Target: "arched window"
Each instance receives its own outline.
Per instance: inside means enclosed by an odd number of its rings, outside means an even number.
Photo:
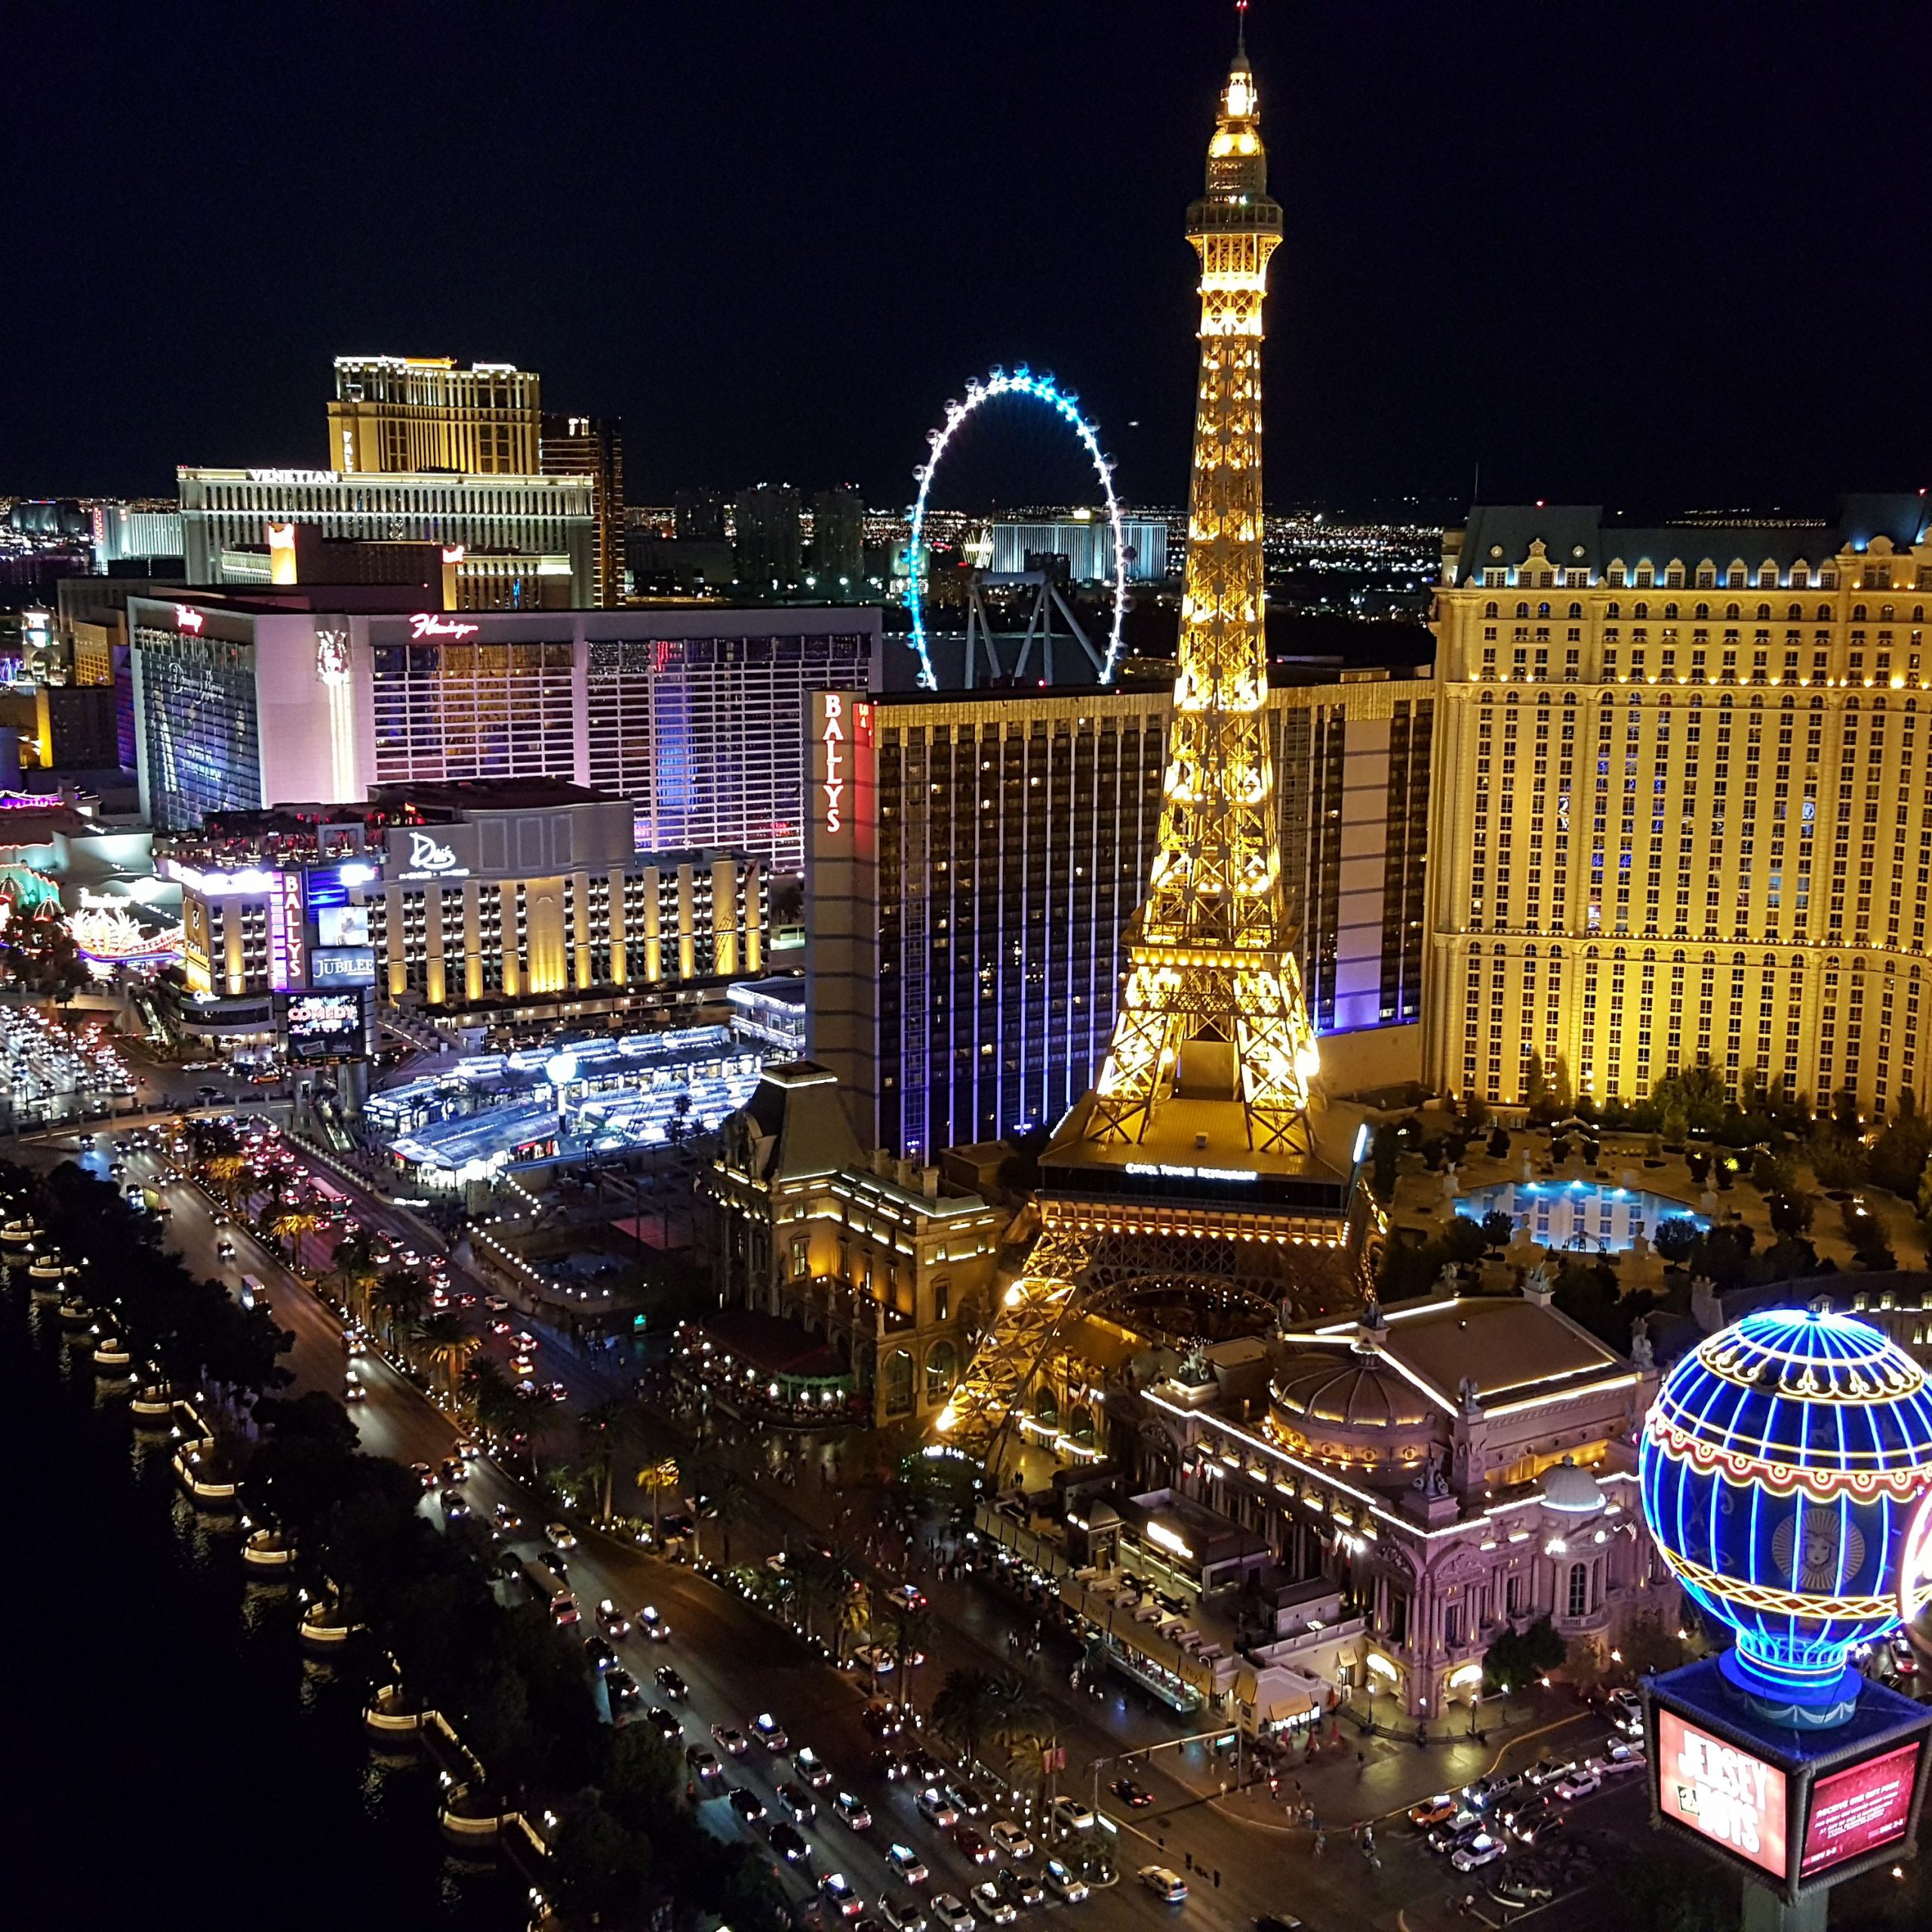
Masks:
[[[1663,614],[1666,620],[1675,620],[1679,615],[1679,607],[1675,601],[1666,603]]]
[[[1571,1618],[1580,1618],[1588,1614],[1589,1566],[1587,1562],[1578,1561],[1570,1564],[1567,1584],[1567,1615]]]
[[[888,1355],[883,1364],[881,1377],[884,1393],[886,1413],[890,1417],[910,1415],[913,1407],[913,1359],[909,1352],[900,1348]]]
[[[1539,618],[1547,619],[1551,616],[1551,607],[1548,601],[1539,601],[1537,614]]]
[[[925,1367],[925,1401],[928,1407],[943,1406],[957,1376],[956,1352],[950,1341],[942,1340],[934,1343],[927,1353]]]
[[[1802,607],[1799,603],[1793,602],[1788,608],[1786,616],[1789,622],[1799,622],[1802,620]]]
[[[1832,614],[1831,606],[1828,604],[1820,604],[1817,609],[1817,622],[1826,623],[1831,620]]]
[[[1866,620],[1867,613],[1866,607],[1862,604],[1854,606],[1851,613],[1851,620],[1855,622],[1862,622]]]
[[[1611,620],[1620,618],[1620,605],[1617,600],[1612,600],[1606,605],[1605,617]]]
[[[1519,618],[1527,618],[1529,614],[1529,608],[1527,601],[1518,601],[1515,611],[1516,617]]]
[[[1761,603],[1756,607],[1755,615],[1758,620],[1768,620],[1772,616],[1771,606],[1767,603]]]
[[[1583,607],[1580,602],[1572,601],[1568,607],[1567,616],[1572,619],[1580,619],[1583,616]]]
[[[1647,620],[1649,616],[1649,609],[1647,601],[1638,601],[1634,608],[1633,616],[1638,620]]]
[[[1499,608],[1497,602],[1491,601],[1486,604],[1484,613],[1484,618],[1494,619],[1499,617]]]
[[[1710,608],[1708,604],[1700,601],[1694,607],[1694,619],[1698,620],[1707,620],[1710,614]]]

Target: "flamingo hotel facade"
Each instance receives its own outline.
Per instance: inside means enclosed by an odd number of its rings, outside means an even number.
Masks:
[[[1932,664],[1924,652],[1932,571],[1927,500],[1916,496],[1848,497],[1836,522],[1623,528],[1590,507],[1480,507],[1447,538],[1433,621],[1438,645],[1423,1044],[1426,1080],[1439,1091],[1510,1106],[1525,1102],[1537,1077],[1601,1100],[1641,1100],[1667,1074],[1708,1065],[1736,1092],[1755,1084],[1820,1103],[1848,1091],[1868,1116],[1885,1113],[1927,1079],[1927,898],[1932,893]]]

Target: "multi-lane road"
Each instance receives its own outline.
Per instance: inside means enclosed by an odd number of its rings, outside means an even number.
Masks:
[[[962,1899],[995,1868],[969,1864],[952,1838],[919,1817],[913,1787],[866,1771],[873,1743],[861,1723],[869,1684],[835,1671],[801,1641],[707,1577],[591,1530],[565,1557],[588,1635],[595,1604],[608,1598],[629,1615],[652,1603],[673,1626],[669,1645],[632,1635],[616,1647],[651,1704],[666,1705],[653,1673],[667,1662],[687,1681],[689,1700],[675,1705],[687,1743],[711,1748],[714,1722],[746,1730],[761,1712],[774,1713],[796,1748],[809,1743],[834,1770],[815,1818],[801,1826],[816,1875],[842,1871],[873,1915],[882,1895],[907,1892],[885,1863],[891,1843],[911,1844],[931,1871],[921,1897],[946,1890]],[[1131,1767],[1157,1801],[1134,1813],[1103,1795],[1103,1830],[1122,1881],[1069,1909],[1120,1924],[1174,1921],[1240,1932],[1262,1914],[1297,1916],[1312,1927],[1377,1926],[1413,1932],[1456,1922],[1451,1901],[1480,1883],[1460,1881],[1397,1823],[1383,1828],[1375,1865],[1359,1855],[1338,1818],[1318,1857],[1306,1833],[1224,1811],[1198,1770],[1174,1777],[1158,1758]],[[180,1181],[162,1187],[171,1211],[166,1239],[195,1270],[236,1284],[245,1272],[260,1281],[276,1321],[296,1337],[287,1361],[297,1389],[341,1393],[348,1357],[334,1315],[245,1226],[217,1229],[217,1211],[197,1186]],[[365,1450],[439,1469],[457,1438],[453,1423],[411,1383],[374,1355],[357,1361],[368,1398],[351,1409]],[[949,1667],[1010,1667],[998,1639],[1017,1617],[975,1586],[932,1586],[937,1614],[922,1684],[930,1688]],[[774,1756],[753,1743],[743,1758],[724,1758],[725,1783],[699,1800],[705,1820],[718,1835],[764,1843],[770,1824],[784,1815],[775,1788],[792,1774],[789,1753]],[[1106,1703],[1074,1698],[1063,1708],[1068,1769],[1060,1788],[1090,1796],[1089,1766],[1162,1734],[1151,1719]],[[544,1548],[545,1502],[501,1466],[475,1462],[463,1487],[473,1512],[485,1522],[500,1503],[523,1520],[507,1543],[528,1558]],[[763,1553],[807,1526],[768,1485],[752,1520],[735,1534],[740,1556]],[[540,1331],[539,1379],[565,1380],[576,1404],[611,1393],[608,1380]],[[49,1142],[48,1152],[74,1151],[105,1179],[110,1160],[125,1162],[125,1179],[157,1183],[159,1161],[115,1140]],[[1186,1906],[1165,1905],[1134,1882],[1136,1868],[1158,1861],[1184,1873],[1192,1894]],[[420,1238],[402,1216],[350,1190],[357,1217],[405,1241]],[[873,1816],[870,1829],[856,1833],[838,1817],[830,1799],[841,1786],[861,1796]],[[752,1789],[771,1817],[750,1826],[725,1801],[732,1785]],[[1620,1792],[1593,1808],[1593,1823],[1641,1810]],[[1598,1742],[1595,1734],[1576,1727],[1545,1742],[1571,1752]],[[1593,1898],[1564,1906],[1568,1932],[1589,1923]],[[809,1881],[788,1866],[784,1882],[802,1897]],[[434,1489],[423,1502],[426,1516],[441,1520]],[[1371,1788],[1355,1807],[1358,1815],[1376,1809]],[[217,1251],[220,1232],[235,1243],[232,1260]],[[1039,1821],[1021,1817],[1044,1854]]]

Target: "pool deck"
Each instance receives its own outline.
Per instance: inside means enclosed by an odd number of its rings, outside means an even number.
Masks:
[[[1574,1179],[1645,1192],[1680,1204],[1685,1212],[1749,1227],[1760,1250],[1775,1241],[1763,1197],[1743,1176],[1715,1195],[1715,1213],[1710,1213],[1681,1154],[1649,1158],[1647,1135],[1607,1135],[1594,1167],[1586,1168],[1574,1148],[1567,1161],[1552,1168],[1546,1129],[1511,1130],[1510,1152],[1503,1161],[1492,1159],[1478,1141],[1457,1172],[1459,1193],[1465,1196],[1484,1188],[1524,1180],[1523,1155],[1530,1155],[1530,1180],[1559,1185]],[[1442,1194],[1442,1175],[1425,1170],[1418,1156],[1403,1156],[1391,1217],[1396,1226],[1438,1232],[1455,1205]],[[1863,1189],[1866,1205],[1882,1222],[1900,1269],[1921,1269],[1928,1266],[1926,1231],[1910,1207],[1877,1188]],[[1837,1202],[1826,1198],[1807,1166],[1800,1164],[1798,1184],[1817,1198],[1810,1238],[1820,1256],[1854,1273],[1853,1249],[1841,1229]],[[1626,1287],[1661,1286],[1661,1268],[1653,1257],[1647,1264],[1620,1266]]]

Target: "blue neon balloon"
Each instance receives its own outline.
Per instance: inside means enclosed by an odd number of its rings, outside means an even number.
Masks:
[[[1912,1358],[1872,1324],[1820,1309],[1761,1310],[1706,1338],[1666,1375],[1644,1426],[1639,1454],[1643,1509],[1654,1540],[1689,1596],[1737,1636],[1727,1673],[1749,1690],[1795,1706],[1831,1705],[1844,1696],[1850,1651],[1898,1627],[1909,1534],[1932,1484],[1932,1389]]]

